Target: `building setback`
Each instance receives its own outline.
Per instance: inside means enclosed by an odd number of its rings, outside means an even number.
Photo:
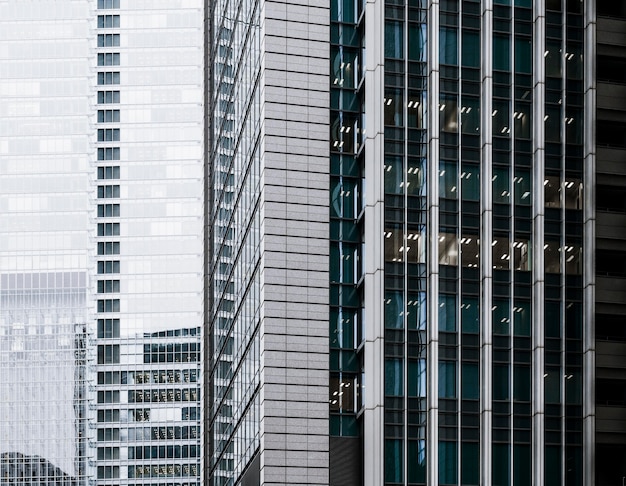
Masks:
[[[206,345],[207,479],[209,484],[466,485],[594,484],[595,464],[595,209],[595,2],[511,0],[370,1],[332,0],[325,2],[256,1],[233,2],[215,0],[207,8],[208,232],[210,253]]]

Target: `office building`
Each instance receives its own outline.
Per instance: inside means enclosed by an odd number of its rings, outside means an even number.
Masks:
[[[0,467],[3,478],[22,484],[36,479],[49,484],[199,485],[201,472],[200,366],[203,313],[203,46],[203,4],[200,0],[141,2],[110,0],[63,0],[52,3],[29,0],[21,2],[0,2],[0,227],[0,394]]]
[[[626,383],[625,377],[626,360],[624,316],[626,296],[623,244],[626,221],[624,217],[626,197],[626,170],[624,166],[626,147],[624,140],[626,129],[626,79],[624,75],[626,62],[626,6],[619,2],[604,1],[597,1],[596,71],[597,103],[596,132],[597,138],[596,203],[596,272],[597,280],[595,318],[596,360],[596,421],[597,443],[596,486],[607,486],[622,483],[626,477]]]
[[[327,2],[215,1],[207,9],[209,194],[207,228],[210,253],[206,349],[207,484],[466,485],[594,484],[595,478],[595,245],[595,2],[555,0],[332,1]]]

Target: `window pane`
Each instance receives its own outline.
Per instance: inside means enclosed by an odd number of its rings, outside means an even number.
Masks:
[[[419,24],[411,23],[409,25],[408,36],[409,34],[408,43],[408,60],[426,62],[426,24]]]
[[[440,41],[439,50],[440,62],[441,64],[458,65],[458,34],[456,29],[444,27],[440,29]]]
[[[464,30],[462,34],[462,65],[465,67],[473,67],[477,68],[480,67],[480,40],[478,32]]]
[[[510,61],[511,56],[510,49],[510,38],[502,35],[495,35],[493,41],[493,65],[494,69],[504,71],[511,71]]]
[[[400,59],[404,57],[403,50],[403,25],[401,22],[393,21],[387,21],[385,24],[385,44],[384,49],[385,57],[388,58]]]
[[[403,359],[385,359],[385,396],[403,396]]]
[[[515,73],[531,73],[531,62],[532,58],[531,43],[530,39],[516,37],[515,42]]]

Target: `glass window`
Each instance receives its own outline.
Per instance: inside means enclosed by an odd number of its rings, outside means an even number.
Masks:
[[[510,71],[511,67],[510,37],[503,35],[495,35],[493,41],[493,67],[495,70],[506,71]]]
[[[517,336],[530,336],[531,318],[531,307],[530,302],[526,301],[516,301],[513,308],[514,324],[514,334]]]
[[[399,483],[403,482],[403,441],[399,439],[385,439],[385,482],[390,483]]]
[[[461,305],[461,328],[464,333],[479,333],[479,303],[478,298],[472,297],[463,297],[463,301]]]
[[[385,298],[384,315],[385,319],[385,327],[389,329],[402,329],[404,326],[404,293],[401,291],[385,291]]]
[[[384,122],[386,126],[404,126],[404,120],[403,91],[399,89],[393,90],[386,90],[384,101]]]
[[[426,360],[422,359],[418,360],[408,360],[408,397],[426,397],[427,378],[426,371]]]
[[[399,156],[390,156],[385,156],[384,177],[385,193],[390,194],[403,194],[404,180],[403,157]]]
[[[427,50],[426,47],[426,24],[422,24],[410,23],[408,33],[408,58],[412,61],[416,61],[425,62]]]
[[[493,443],[493,461],[492,465],[493,481],[494,486],[503,486],[510,485],[510,465],[511,461],[510,454],[510,446],[507,444]],[[549,485],[553,483],[545,483]],[[559,484],[558,482],[553,484]]]
[[[456,442],[446,441],[439,441],[439,481],[441,485],[452,485],[457,483],[457,446]]]
[[[545,398],[547,404],[557,404],[561,403],[561,375],[559,367],[546,366],[544,376]]]
[[[408,128],[415,128],[420,129],[424,128],[424,110],[426,99],[425,93],[421,92],[410,92],[407,104],[407,124]]]
[[[424,483],[426,479],[426,440],[420,440],[416,441],[408,441],[408,456],[407,460],[408,472],[408,481],[411,483]]]
[[[476,31],[463,30],[462,35],[462,67],[469,67],[480,68],[480,40],[479,33]]]
[[[455,332],[457,328],[456,323],[456,296],[448,294],[440,294],[439,299],[438,319],[439,321],[439,331]]]
[[[494,203],[502,203],[507,204],[510,200],[510,182],[509,167],[495,166],[494,165],[492,178],[493,186],[493,199]]]
[[[440,130],[444,132],[457,133],[458,131],[458,103],[456,97],[445,95],[441,95],[441,99],[439,108],[440,112]]]
[[[385,358],[385,396],[403,396],[404,392],[403,385],[404,385],[403,370],[403,360],[398,358]]]
[[[426,196],[426,185],[425,174],[426,160],[424,159],[409,158],[407,162],[407,173],[406,177],[407,181],[406,186],[408,195],[421,196]]]
[[[510,313],[509,302],[506,300],[498,299],[494,299],[492,310],[493,333],[500,335],[510,335]]]
[[[404,58],[403,47],[403,23],[396,21],[385,21],[385,40],[384,53],[386,58],[399,59]]]
[[[478,400],[480,393],[479,370],[478,365],[474,363],[463,363],[461,370],[461,389],[462,399],[473,400]]]
[[[352,219],[356,217],[359,208],[358,197],[358,186],[355,180],[344,178],[332,178],[331,183],[331,215],[339,218]]]
[[[454,266],[458,265],[458,257],[459,251],[458,244],[458,240],[455,234],[449,233],[440,233],[438,245],[439,249],[439,265],[447,265]]]
[[[529,366],[524,366],[516,365],[514,368],[514,375],[513,398],[517,401],[530,401],[531,397],[531,370]]]
[[[458,195],[457,185],[458,183],[457,164],[453,162],[440,161],[439,169],[439,198],[457,199]]]
[[[350,23],[354,23],[356,19],[355,16],[356,8],[356,4],[355,0],[334,0],[330,2],[331,4],[331,20],[337,22]]]
[[[513,180],[514,185],[515,203],[522,205],[531,205],[531,176],[529,170],[521,170],[519,169],[515,171],[515,176]]]
[[[420,292],[415,294],[409,294],[409,299],[407,303],[407,323],[409,329],[413,329],[426,330],[426,292]]]
[[[518,73],[531,74],[532,55],[531,44],[531,40],[524,37],[515,37],[515,72]]]
[[[439,375],[438,390],[439,398],[456,398],[456,363],[453,361],[439,361]]]
[[[354,348],[356,344],[355,339],[354,325],[355,321],[355,312],[353,309],[335,308],[331,308],[330,313],[330,332],[331,348]]]
[[[440,41],[439,50],[440,64],[458,65],[458,33],[456,28],[442,27],[440,30]]]
[[[546,50],[544,54],[545,62],[546,76],[551,77],[558,78],[562,78],[562,49],[560,45],[557,41],[547,41],[546,46]]]
[[[510,247],[508,238],[498,237],[498,239],[494,239],[492,243],[492,249],[493,269],[502,269],[504,270],[509,269],[510,265],[511,256],[510,255]]]
[[[480,169],[478,165],[470,164],[462,164],[462,171],[460,176],[461,182],[461,189],[462,199],[468,201],[479,201],[480,197]]]
[[[494,364],[493,371],[493,400],[504,401],[509,400],[509,367],[506,365]]]
[[[463,442],[461,445],[461,483],[464,485],[479,485],[480,455],[478,443],[471,443]]]

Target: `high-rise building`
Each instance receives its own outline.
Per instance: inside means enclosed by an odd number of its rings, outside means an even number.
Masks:
[[[34,0],[0,2],[0,144],[0,483],[36,484],[199,485],[201,476],[201,332],[203,320],[203,4],[201,0],[134,2],[122,0],[61,0],[52,4]]]
[[[623,242],[626,228],[626,145],[625,140],[626,126],[626,6],[623,2],[597,0],[597,18],[596,55],[597,103],[596,107],[597,165],[595,185],[596,193],[596,272],[597,280],[595,316],[596,360],[596,425],[597,439],[596,486],[606,486],[623,483],[626,479],[626,328],[624,324],[626,293],[624,282],[626,272]]]
[[[210,286],[207,296],[206,361],[207,484],[468,485],[593,484],[595,480],[595,223],[595,2],[590,0],[411,0],[383,1],[333,0],[317,2],[214,0],[207,9],[208,232]]]

